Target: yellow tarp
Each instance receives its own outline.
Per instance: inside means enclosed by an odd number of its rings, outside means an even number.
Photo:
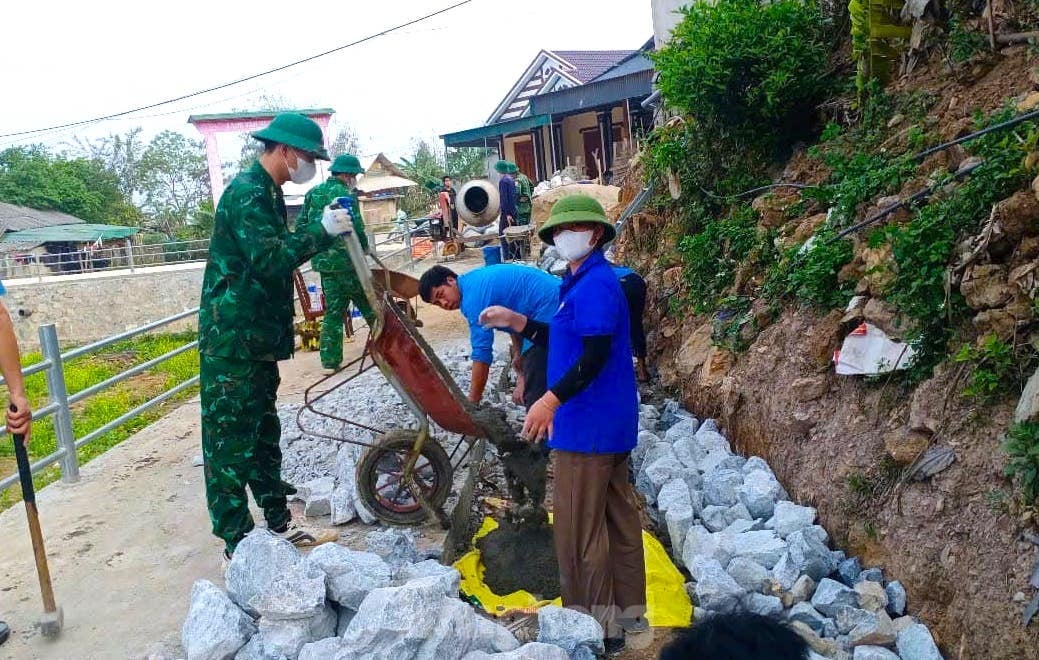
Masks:
[[[684,586],[684,578],[675,566],[658,540],[644,530],[642,534],[644,547],[647,584],[647,619],[652,627],[685,627],[691,624],[692,605]],[[473,549],[457,560],[453,565],[461,574],[461,591],[473,604],[496,616],[502,616],[519,612],[531,613],[546,604],[562,605],[559,598],[552,601],[536,599],[531,593],[522,590],[503,596],[493,593],[483,580],[485,569],[481,561],[479,550]],[[474,542],[497,528],[499,523],[487,516],[473,539]]]

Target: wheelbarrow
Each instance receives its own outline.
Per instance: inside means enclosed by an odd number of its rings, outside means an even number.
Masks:
[[[309,387],[295,421],[305,434],[365,446],[356,469],[358,493],[364,505],[383,522],[393,525],[416,525],[435,518],[449,532],[444,551],[449,556],[460,546],[461,536],[466,533],[476,479],[483,461],[487,442],[495,446],[502,461],[513,501],[530,509],[540,509],[545,495],[544,475],[547,458],[537,449],[519,439],[501,411],[469,402],[433,350],[417,331],[411,314],[397,302],[417,296],[419,283],[413,277],[387,269],[374,254],[365,254],[356,235],[351,231],[343,236],[360,284],[376,316],[361,355]],[[336,415],[334,411],[318,408],[315,404],[375,366],[379,369],[413,414],[417,426],[412,428],[378,428]],[[371,443],[331,435],[306,426],[307,412],[372,432],[376,437]],[[470,470],[451,516],[442,510],[452,488],[454,472],[468,460]],[[450,455],[431,432],[431,421],[446,431],[463,436]],[[380,268],[369,269],[365,258],[370,257]]]

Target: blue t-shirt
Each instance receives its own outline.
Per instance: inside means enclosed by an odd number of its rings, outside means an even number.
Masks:
[[[499,264],[476,269],[458,277],[458,284],[461,295],[460,310],[469,323],[473,360],[489,364],[493,362],[493,330],[482,327],[478,320],[480,313],[489,306],[500,305],[541,322],[549,323],[558,306],[560,279],[540,269],[516,264]],[[531,344],[525,340],[523,344],[523,353],[530,348]]]
[[[638,431],[638,394],[631,354],[629,323],[627,304],[616,275],[600,251],[594,251],[575,274],[565,273],[560,292],[560,304],[550,324],[548,359],[548,382],[550,386],[560,380],[575,364],[583,351],[582,338],[589,336],[612,335],[610,355],[604,368],[588,387],[560,406],[556,412],[549,446],[554,449],[584,453],[602,454],[627,452],[635,447]]]
[[[616,265],[611,265],[612,268],[617,278],[620,279],[630,274],[634,274],[633,270],[624,266]]]
[[[1,280],[0,283],[0,295],[4,295],[6,292],[6,290]]]

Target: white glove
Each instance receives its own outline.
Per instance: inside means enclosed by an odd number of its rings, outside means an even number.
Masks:
[[[352,231],[352,216],[349,210],[344,208],[334,209],[327,207],[324,210],[321,223],[326,232],[332,236],[340,236]]]

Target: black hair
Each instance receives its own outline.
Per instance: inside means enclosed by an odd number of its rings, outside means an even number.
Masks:
[[[663,648],[659,656],[660,660],[691,660],[698,659],[723,660],[807,660],[809,648],[806,641],[790,628],[775,620],[757,614],[742,613],[710,615],[698,621]]]
[[[451,176],[449,175],[444,175],[441,180],[442,182],[448,179],[452,179],[453,180]]]
[[[440,265],[435,265],[420,276],[419,287],[420,296],[424,302],[430,303],[433,289],[446,284],[449,278],[457,279],[456,273],[447,267]]]
[[[263,146],[263,153],[271,153],[281,144],[279,143],[264,139],[259,139],[259,140]]]

